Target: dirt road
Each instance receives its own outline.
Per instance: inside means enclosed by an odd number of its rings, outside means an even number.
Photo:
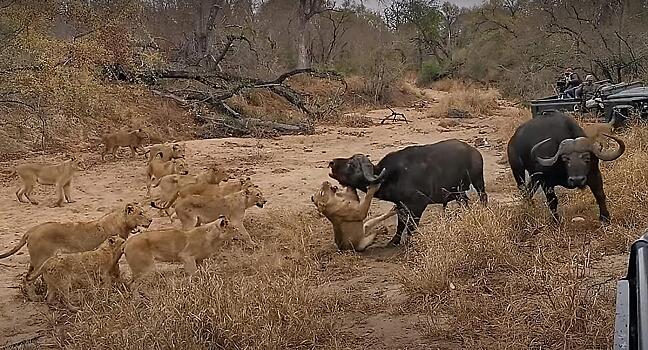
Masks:
[[[389,114],[388,109],[368,112],[375,124],[366,128],[320,127],[316,135],[302,136],[288,136],[273,140],[239,139],[198,140],[187,142],[187,159],[194,172],[214,163],[232,169],[236,175],[249,175],[261,188],[268,199],[268,208],[279,206],[298,208],[311,206],[310,196],[323,180],[328,179],[327,161],[335,157],[346,157],[356,153],[366,153],[376,162],[387,153],[409,145],[431,143],[450,138],[457,138],[472,144],[476,142],[484,157],[487,188],[507,169],[495,162],[502,156],[502,142],[497,139],[496,127],[507,121],[495,111],[493,116],[467,119],[454,119],[456,125],[446,128],[438,127],[441,119],[428,117],[436,99],[444,93],[428,90],[425,97],[431,104],[423,108],[396,108],[408,117],[410,124],[388,122],[380,126],[380,119]],[[13,247],[28,228],[46,221],[80,221],[98,218],[125,201],[145,201],[144,159],[131,160],[123,158],[116,161],[100,162],[97,154],[80,154],[85,170],[79,174],[73,186],[73,197],[78,201],[60,208],[50,208],[54,194],[52,188],[40,188],[35,196],[42,202],[39,206],[17,203],[14,193],[19,182],[15,179],[0,189],[0,250],[5,251]],[[0,346],[31,340],[42,348],[53,342],[49,339],[51,311],[42,303],[29,302],[21,295],[19,287],[21,277],[27,268],[28,254],[25,247],[17,254],[0,262]],[[384,318],[379,313],[370,317],[362,324],[348,324],[349,332],[372,340],[390,349],[390,344],[410,344],[414,348],[422,345],[413,327],[416,319]],[[391,264],[377,257],[369,262],[373,270],[355,283],[390,297],[397,297],[397,281],[378,279],[381,271],[393,268]],[[508,193],[489,192],[491,200],[508,200]],[[159,218],[154,221],[152,229],[167,226],[169,221]],[[17,163],[0,164],[4,171]],[[380,203],[381,208],[388,208],[390,203]],[[150,211],[156,218],[158,213]]]

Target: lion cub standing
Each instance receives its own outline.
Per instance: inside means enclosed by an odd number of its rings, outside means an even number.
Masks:
[[[143,129],[137,129],[132,131],[122,130],[104,135],[101,138],[104,145],[104,149],[101,155],[102,160],[105,160],[105,154],[111,153],[114,159],[115,158],[118,147],[129,147],[131,150],[131,158],[135,158],[135,153],[138,148],[143,150],[143,144],[148,135]]]
[[[205,223],[211,222],[223,215],[230,219],[232,226],[237,228],[250,245],[255,245],[255,243],[244,226],[243,221],[246,209],[255,206],[262,208],[267,202],[260,190],[257,186],[251,186],[237,192],[222,197],[200,196],[191,196],[178,201],[176,208],[176,214],[182,223],[183,228],[187,230]]]
[[[186,231],[171,229],[155,231],[147,231],[131,237],[126,241],[124,248],[125,257],[132,272],[131,286],[145,274],[151,271],[154,266],[154,258],[165,262],[182,262],[187,273],[191,275],[196,272],[197,266],[205,259],[211,257],[224,242],[236,234],[236,228],[231,226],[227,218],[220,216],[217,220],[205,225]]]
[[[311,199],[320,213],[324,215],[333,225],[334,231],[335,242],[340,250],[354,249],[356,251],[362,251],[372,244],[378,232],[377,231],[367,234],[374,226],[397,213],[395,206],[388,212],[377,217],[365,221],[370,207],[371,201],[381,185],[370,185],[364,198],[360,201],[356,190],[349,187],[342,193],[338,192],[338,188],[331,185],[328,181],[324,181],[320,190],[313,195]]]
[[[78,161],[73,158],[56,165],[28,164],[23,164],[16,167],[15,171],[21,178],[23,185],[15,192],[19,202],[24,203],[23,196],[33,205],[37,205],[39,202],[31,198],[31,195],[35,184],[38,183],[44,185],[52,185],[56,186],[57,200],[55,203],[56,206],[61,206],[64,198],[69,203],[73,203],[70,194],[70,187],[72,179],[78,169]]]
[[[63,253],[59,251],[51,257],[29,277],[28,281],[31,282],[42,275],[47,287],[46,301],[51,304],[58,295],[67,306],[74,309],[69,302],[69,295],[71,286],[88,287],[95,285],[98,281],[102,282],[104,288],[109,288],[113,277],[118,278],[119,274],[117,264],[123,252],[122,247],[125,239],[115,236],[107,239],[94,250],[76,253]]]

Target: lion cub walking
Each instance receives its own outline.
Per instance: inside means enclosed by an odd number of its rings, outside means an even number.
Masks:
[[[105,154],[111,153],[114,159],[116,156],[116,152],[119,147],[129,147],[131,150],[131,158],[134,158],[137,150],[140,149],[144,152],[143,147],[144,140],[149,136],[143,129],[137,129],[132,131],[122,130],[103,135],[101,138],[104,145],[104,149],[101,154],[102,160],[105,160]]]
[[[328,181],[324,181],[320,190],[313,195],[311,199],[320,213],[324,215],[333,225],[334,231],[335,242],[340,250],[354,249],[356,251],[364,251],[368,246],[372,244],[378,232],[377,231],[367,234],[372,228],[381,222],[395,215],[397,211],[395,206],[388,212],[377,217],[365,221],[370,207],[371,201],[381,185],[370,185],[364,198],[360,201],[356,190],[348,186],[344,192],[340,193],[336,186],[332,186]]]
[[[243,224],[244,216],[246,209],[256,206],[262,208],[267,202],[259,188],[256,186],[250,186],[239,191],[222,197],[200,196],[193,195],[177,202],[176,209],[176,214],[182,223],[183,228],[187,230],[205,223],[212,222],[222,215],[226,216],[230,219],[232,226],[236,227],[249,244],[256,245]]]
[[[217,220],[205,225],[186,231],[171,229],[155,231],[147,231],[131,237],[125,242],[124,253],[132,274],[131,287],[145,274],[151,271],[154,266],[154,258],[165,262],[182,262],[187,273],[191,275],[195,273],[198,265],[205,259],[211,257],[222,244],[237,233],[235,227],[231,226],[229,220],[221,215]]]
[[[71,286],[90,287],[101,281],[104,288],[109,288],[113,278],[119,278],[118,262],[123,252],[122,247],[125,239],[115,236],[107,239],[94,250],[76,253],[63,253],[59,251],[51,257],[39,268],[34,273],[27,281],[31,282],[42,275],[47,287],[46,302],[51,303],[58,297],[71,309],[76,309],[69,302],[70,290]]]
[[[35,184],[38,183],[42,185],[52,185],[56,186],[57,200],[55,203],[56,206],[61,206],[64,198],[69,203],[73,203],[70,193],[70,188],[73,176],[78,169],[78,161],[73,158],[56,165],[28,164],[23,164],[16,167],[15,171],[20,177],[23,183],[21,187],[15,192],[19,202],[24,203],[23,196],[33,205],[37,205],[39,202],[31,198],[31,195]]]

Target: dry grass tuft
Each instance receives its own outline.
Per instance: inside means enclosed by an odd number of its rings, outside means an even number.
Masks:
[[[499,91],[492,89],[481,89],[461,86],[463,89],[456,89],[451,91],[446,95],[442,97],[437,105],[433,109],[431,116],[446,118],[444,117],[457,118],[474,117],[492,115],[494,111],[498,108],[498,100],[500,97]]]

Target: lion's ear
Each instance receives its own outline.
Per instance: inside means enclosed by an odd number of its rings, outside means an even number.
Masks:
[[[115,244],[115,239],[112,237],[111,236],[108,240],[109,243],[111,244]]]
[[[229,225],[229,221],[228,220],[225,216],[222,215],[218,218],[221,220],[219,224],[220,229],[221,228],[224,228],[228,226]]]
[[[133,204],[128,204],[125,208],[126,215],[127,214],[132,214],[135,210],[135,208]]]

